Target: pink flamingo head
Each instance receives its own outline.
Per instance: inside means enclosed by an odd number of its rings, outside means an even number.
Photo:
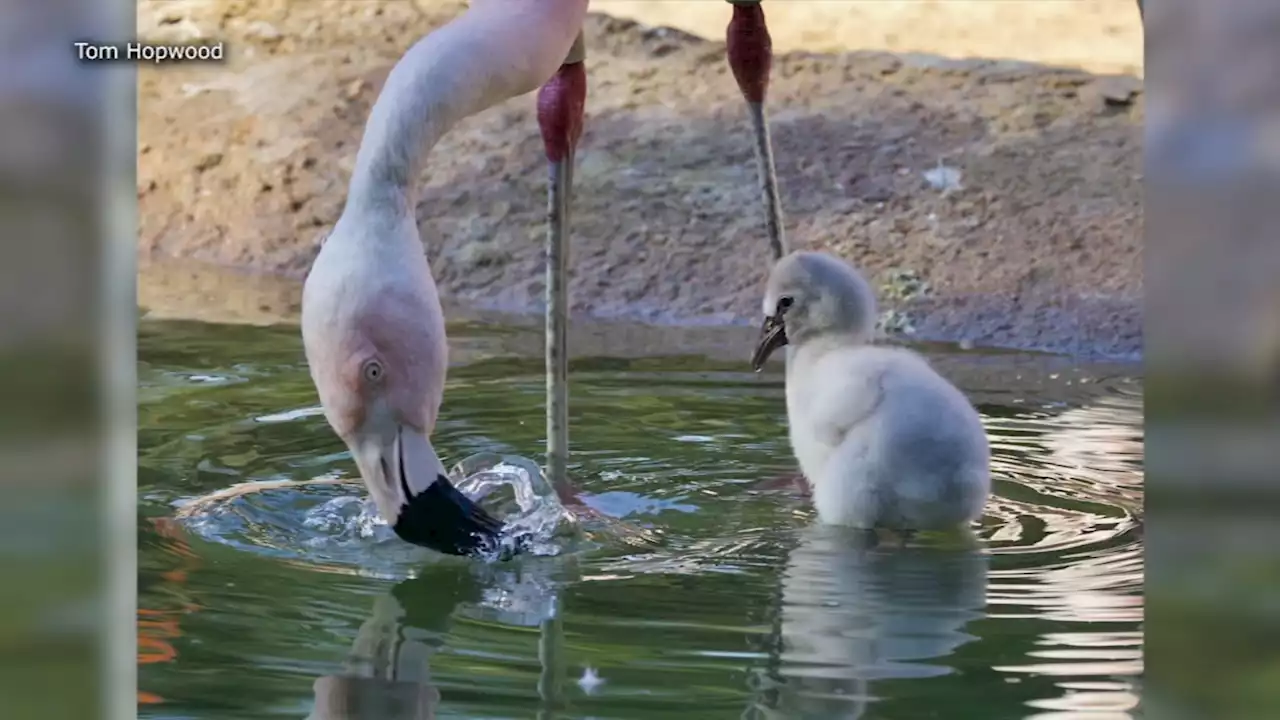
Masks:
[[[585,15],[587,0],[474,0],[468,12],[416,42],[392,69],[372,110],[356,158],[345,210],[308,274],[303,300],[303,337],[312,376],[329,424],[348,446],[382,516],[403,539],[448,553],[468,554],[495,538],[501,525],[452,486],[430,441],[443,393],[447,355],[443,314],[415,221],[415,187],[430,148],[457,122],[505,99],[531,91],[547,80],[570,52]],[[579,122],[562,123],[572,140],[580,130],[582,94],[568,91],[586,87],[579,67],[575,82],[550,109],[573,107]]]
[[[302,334],[311,375],[329,424],[350,450],[361,475],[382,516],[402,539],[449,554],[470,554],[493,541],[501,525],[453,487],[430,440],[442,399],[447,365],[447,350],[443,313],[415,228],[396,226],[373,243],[354,239],[349,226],[341,220],[314,263],[304,288]],[[378,223],[363,223],[362,230],[383,226]]]

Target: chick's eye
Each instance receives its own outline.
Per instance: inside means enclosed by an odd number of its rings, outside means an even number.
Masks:
[[[371,359],[364,362],[362,369],[363,378],[367,381],[373,382],[381,380],[384,374],[384,370],[382,365],[378,360]]]
[[[778,313],[782,313],[790,309],[794,301],[791,296],[783,296],[778,300],[777,307]]]

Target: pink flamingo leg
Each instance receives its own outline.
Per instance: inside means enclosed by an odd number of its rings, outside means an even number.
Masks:
[[[580,31],[566,60],[555,73],[540,89],[537,98],[537,115],[549,168],[547,253],[546,270],[547,466],[547,476],[562,497],[573,494],[567,478],[568,441],[567,343],[568,303],[567,298],[568,242],[574,156],[582,131],[586,90],[583,39]]]
[[[775,260],[790,252],[785,237],[775,170],[771,138],[764,108],[772,62],[771,41],[760,0],[729,0],[733,7],[732,18],[726,30],[726,37],[729,65],[747,104],[753,127],[759,182],[765,211],[770,247]]]
[[[776,261],[789,251],[783,226],[770,133],[764,109],[772,64],[772,45],[760,0],[728,0],[733,7],[732,17],[726,29],[727,54],[731,71],[747,104],[753,127],[759,181],[771,250]],[[752,487],[757,491],[788,491],[807,497],[811,491],[802,473],[796,473],[766,480]]]

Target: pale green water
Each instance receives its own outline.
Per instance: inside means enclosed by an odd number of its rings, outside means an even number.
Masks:
[[[810,509],[799,499],[750,491],[754,483],[791,471],[779,367],[758,377],[747,370],[750,331],[685,330],[653,359],[611,358],[652,342],[653,331],[602,330],[572,367],[572,474],[596,508],[660,533],[656,545],[612,544],[590,552],[490,566],[454,559],[436,561],[397,543],[354,540],[344,547],[314,544],[318,531],[301,526],[305,509],[330,497],[362,493],[346,486],[258,495],[249,521],[203,537],[172,521],[176,502],[248,480],[354,477],[351,461],[318,412],[296,330],[143,322],[139,340],[140,713],[151,718],[305,718],[313,710],[317,677],[389,674],[383,659],[366,666],[351,659],[358,644],[371,658],[391,658],[403,691],[431,696],[435,717],[724,718],[754,717],[999,719],[1094,711],[1099,718],[1139,717],[1143,564],[1139,522],[1142,499],[1141,386],[1132,367],[1075,366],[1065,361],[1014,354],[935,355],[937,365],[971,394],[987,421],[995,455],[995,494],[981,531],[983,552],[921,548],[858,551],[844,536],[813,528]],[[487,450],[541,458],[543,384],[540,329],[471,325],[452,329],[455,362],[435,444],[449,460]],[[604,682],[594,687],[577,682],[589,666]],[[385,697],[386,685],[353,684]],[[670,354],[690,348],[716,358]]]

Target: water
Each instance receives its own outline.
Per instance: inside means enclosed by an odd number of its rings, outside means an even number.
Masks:
[[[540,551],[512,562],[488,564],[435,555],[397,541],[366,504],[351,461],[319,414],[295,329],[145,322],[140,331],[139,714],[151,718],[530,717],[698,718],[905,718],[1138,717],[1142,664],[1142,389],[1133,366],[1081,366],[1042,356],[930,350],[933,361],[978,403],[992,439],[995,495],[973,547],[953,538],[869,550],[847,533],[818,527],[804,501],[757,486],[795,469],[786,444],[780,367],[749,373],[750,329],[660,330],[602,326],[578,330],[572,343],[571,474],[596,514],[583,522],[583,536],[549,538]],[[451,328],[453,368],[435,444],[448,463],[481,453],[463,475],[494,464],[496,456],[540,458],[543,443],[541,338],[538,327],[472,323]],[[257,490],[218,501],[212,514],[190,500],[249,483]]]
[[[382,517],[360,482],[334,475],[308,481],[276,480],[242,482],[199,497],[177,500],[175,517],[184,530],[203,539],[295,561],[345,565],[362,575],[395,579],[410,576],[417,565],[449,559],[401,541]],[[584,546],[574,542],[588,526],[561,504],[555,490],[536,463],[528,458],[479,452],[460,461],[449,474],[457,488],[505,523],[499,545],[485,560],[508,559],[514,555],[555,556]]]

